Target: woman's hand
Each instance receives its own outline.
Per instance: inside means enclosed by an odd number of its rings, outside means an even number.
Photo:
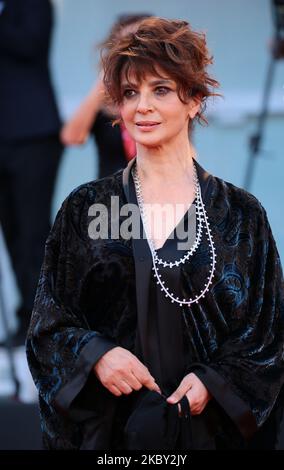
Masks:
[[[179,386],[171,396],[167,398],[167,402],[171,404],[175,404],[181,400],[185,394],[190,404],[191,415],[196,415],[200,414],[204,409],[211,398],[211,396],[207,389],[200,380],[194,373],[190,373],[184,377]]]
[[[161,394],[161,391],[155,380],[151,375],[149,371],[139,359],[129,351],[121,347],[115,347],[103,355],[97,362],[94,367],[94,372],[103,385],[112,393],[117,396],[124,394],[129,394],[134,390],[139,390],[144,386],[150,390],[154,390]]]
[[[85,143],[87,139],[99,109],[103,106],[104,100],[104,87],[101,78],[92,89],[88,95],[81,104],[70,120],[65,123],[61,130],[60,134],[61,142],[65,145],[80,145]]]
[[[67,121],[64,125],[61,130],[60,134],[60,138],[63,145],[68,146],[76,145],[80,145],[84,144],[87,140],[89,135],[89,131],[90,131],[88,123],[85,123],[84,118],[80,113],[76,113],[69,121]]]

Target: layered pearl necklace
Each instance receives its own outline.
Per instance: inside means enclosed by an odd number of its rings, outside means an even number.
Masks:
[[[195,166],[193,163],[193,178],[195,190],[196,211],[197,225],[197,232],[195,241],[191,248],[180,259],[173,262],[166,261],[159,257],[155,248],[154,243],[149,234],[147,217],[145,211],[141,183],[137,170],[137,163],[132,168],[132,172],[138,204],[144,229],[152,256],[154,276],[162,292],[170,299],[172,303],[176,302],[181,308],[185,305],[190,306],[191,304],[198,303],[200,299],[204,297],[210,286],[214,275],[216,264],[216,254],[208,219],[204,204],[202,199],[200,186]],[[163,281],[159,272],[159,265],[172,269],[174,267],[185,263],[194,253],[197,249],[201,241],[204,226],[207,233],[207,240],[209,241],[210,249],[210,273],[206,280],[203,290],[193,298],[188,299],[181,299],[170,292],[164,281]]]

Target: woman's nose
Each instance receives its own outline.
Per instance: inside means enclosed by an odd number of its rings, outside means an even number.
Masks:
[[[141,93],[137,104],[137,111],[141,112],[142,113],[148,112],[148,111],[153,109],[153,106],[150,98],[148,94],[144,93]]]

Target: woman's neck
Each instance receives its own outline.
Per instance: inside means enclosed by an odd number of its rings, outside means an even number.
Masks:
[[[196,154],[195,150],[191,142],[188,141],[188,144],[179,148],[174,149],[160,148],[147,148],[137,145],[137,155],[136,159],[139,172],[144,181],[149,180],[154,183],[168,184],[172,185],[181,183],[186,180],[192,178],[193,166],[193,158]]]

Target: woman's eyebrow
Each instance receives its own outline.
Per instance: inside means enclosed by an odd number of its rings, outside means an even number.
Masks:
[[[173,80],[167,79],[156,79],[158,80],[153,80],[149,82],[149,85],[152,86],[163,85],[168,84],[172,84],[173,86]],[[132,83],[128,81],[127,82],[123,82],[121,85],[122,88],[132,87],[136,87],[139,85],[136,83]]]
[[[122,82],[121,87],[124,88],[133,87],[137,87],[137,83],[135,84],[136,83],[132,83],[128,81],[126,82]]]
[[[159,80],[154,80],[149,82],[150,85],[153,86],[159,85],[162,84],[173,84],[173,81],[169,79],[157,79]]]

